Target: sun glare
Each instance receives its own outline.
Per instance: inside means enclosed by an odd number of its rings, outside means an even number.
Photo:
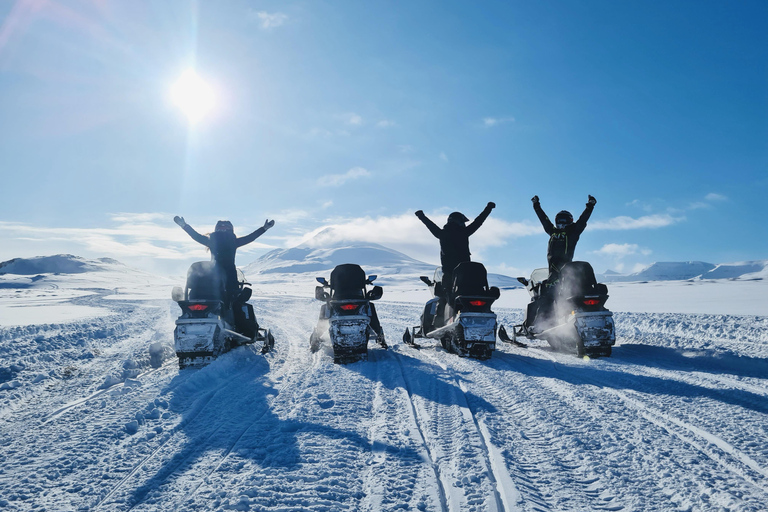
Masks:
[[[194,70],[190,69],[183,73],[171,88],[171,97],[173,101],[184,113],[187,117],[190,124],[196,124],[202,119],[212,110],[215,105],[215,95],[212,87],[199,77]]]

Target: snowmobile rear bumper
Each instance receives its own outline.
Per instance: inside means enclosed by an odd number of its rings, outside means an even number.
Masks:
[[[360,360],[367,359],[367,346],[368,342],[370,318],[365,315],[348,315],[350,316],[332,317],[329,320],[329,335],[332,343],[334,354],[334,358],[336,362],[352,362]]]

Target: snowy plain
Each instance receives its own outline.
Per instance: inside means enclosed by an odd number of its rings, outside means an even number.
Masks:
[[[610,283],[608,307],[615,313],[618,341],[611,358],[586,360],[553,351],[538,341],[526,350],[500,343],[490,361],[458,358],[427,342],[419,351],[400,342],[404,328],[416,324],[428,291],[409,266],[375,268],[385,292],[377,307],[391,349],[385,351],[371,343],[369,362],[334,365],[329,346],[312,355],[307,344],[321,304],[313,299],[314,275],[328,275],[318,267],[302,273],[246,271],[254,287],[253,304],[260,323],[275,333],[275,351],[261,356],[258,346],[240,347],[201,369],[179,371],[172,349],[173,323],[180,309],[170,299],[170,288],[182,281],[148,275],[107,260],[83,272],[0,274],[0,509],[64,511],[244,510],[615,511],[675,510],[765,511],[768,506],[768,282],[760,278]],[[503,325],[520,323],[527,293],[509,286],[494,309]],[[163,356],[162,364],[151,365],[150,348]]]

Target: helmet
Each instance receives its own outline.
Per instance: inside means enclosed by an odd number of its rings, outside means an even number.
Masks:
[[[217,232],[233,232],[233,226],[231,222],[225,220],[221,220],[216,223],[215,230]]]
[[[567,211],[563,210],[558,213],[555,218],[555,223],[558,228],[562,228],[568,225],[573,223],[573,217],[571,213]]]
[[[460,212],[454,212],[449,215],[447,220],[449,224],[450,223],[461,224],[465,224],[469,219]]]

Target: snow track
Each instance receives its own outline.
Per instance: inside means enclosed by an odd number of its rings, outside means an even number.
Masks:
[[[203,369],[178,371],[174,357],[158,368],[149,367],[148,344],[171,344],[175,306],[167,302],[104,302],[98,294],[77,299],[79,305],[113,309],[115,315],[60,324],[0,329],[0,348],[8,355],[0,371],[0,507],[9,510],[100,510],[107,511],[202,510],[338,510],[507,511],[764,510],[768,499],[768,342],[765,318],[700,315],[618,314],[619,342],[611,358],[587,361],[553,352],[540,343],[527,350],[500,344],[490,361],[459,358],[427,340],[419,351],[398,342],[404,329],[418,320],[419,305],[383,303],[377,307],[391,348],[385,351],[371,342],[368,362],[334,365],[330,346],[310,354],[308,340],[320,309],[317,301],[280,296],[253,300],[258,320],[276,336],[275,350],[264,356],[253,346],[237,348]],[[519,311],[500,311],[500,321],[507,325],[519,318]]]

